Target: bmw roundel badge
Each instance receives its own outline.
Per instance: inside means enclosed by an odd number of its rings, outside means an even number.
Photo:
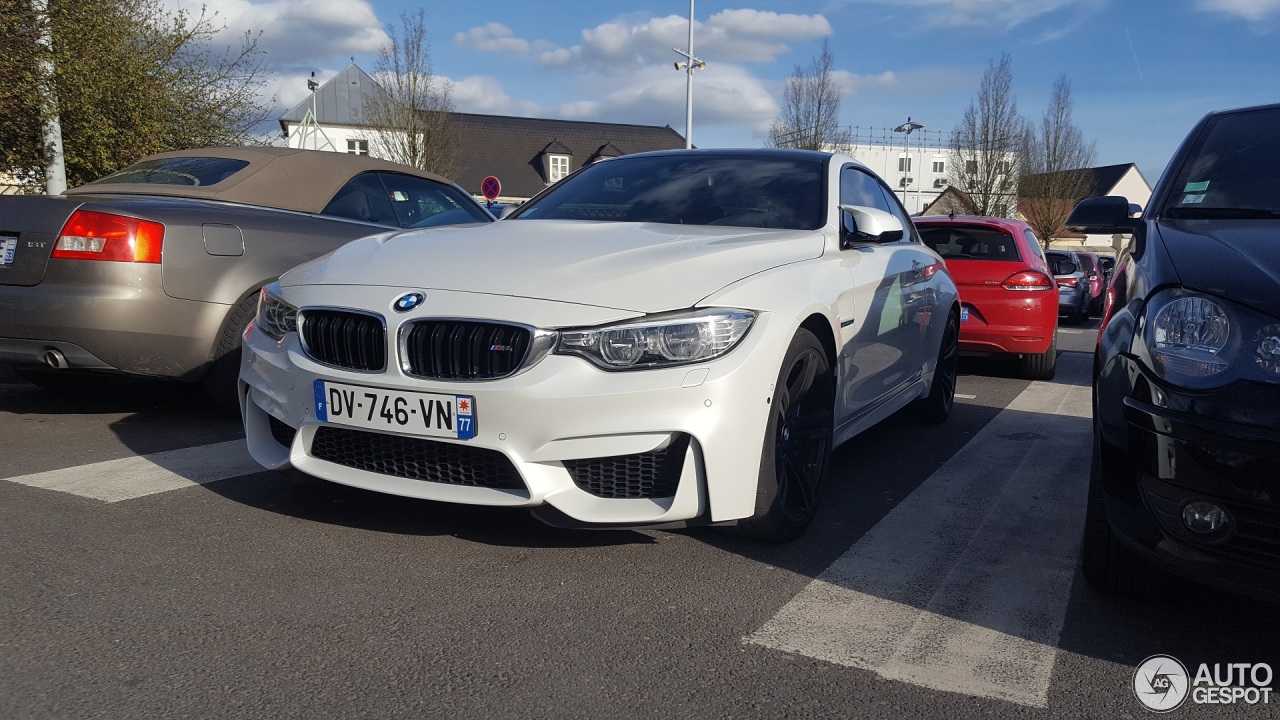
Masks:
[[[396,299],[393,305],[396,312],[407,312],[417,307],[423,302],[425,298],[423,294],[418,292],[411,292],[403,295]]]

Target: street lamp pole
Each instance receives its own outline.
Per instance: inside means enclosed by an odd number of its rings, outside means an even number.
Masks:
[[[695,70],[706,68],[706,63],[693,55],[694,0],[690,0],[690,11],[688,31],[688,48],[686,52],[673,47],[673,51],[687,59],[683,62],[678,61],[674,63],[675,70],[685,70],[687,74],[686,101],[686,120],[685,145],[686,149],[692,148],[693,82],[693,74]]]
[[[907,206],[907,194],[909,182],[912,162],[909,150],[909,140],[911,132],[924,128],[923,124],[913,122],[909,116],[906,122],[894,128],[893,131],[904,133],[905,137],[905,144],[906,162],[904,167],[903,180],[903,205]]]

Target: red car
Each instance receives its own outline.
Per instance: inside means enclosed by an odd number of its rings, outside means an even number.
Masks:
[[[1101,315],[1103,300],[1106,287],[1105,273],[1101,265],[1100,257],[1096,253],[1084,252],[1076,252],[1077,256],[1082,260],[1084,272],[1089,281],[1090,301],[1088,316]]]
[[[1059,305],[1058,291],[1038,240],[1027,224],[1016,220],[988,217],[929,216],[914,218],[924,242],[942,256],[958,288],[962,305],[961,315],[960,350],[970,354],[1007,354],[1019,357],[1024,376],[1045,381],[1053,378],[1056,366],[1056,334]]]

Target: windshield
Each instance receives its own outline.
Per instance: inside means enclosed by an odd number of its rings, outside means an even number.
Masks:
[[[820,228],[826,221],[822,200],[824,161],[820,158],[793,158],[758,155],[701,154],[696,152],[683,154],[625,157],[596,163],[562,181],[542,197],[524,206],[508,219],[557,219],[727,226],[810,230]]]
[[[944,259],[964,259],[1010,261],[1020,261],[1021,257],[1014,238],[1008,233],[988,227],[943,225],[935,226],[920,224],[918,229],[924,243],[934,250]]]
[[[126,183],[195,186],[208,186],[222,181],[249,165],[248,161],[224,158],[205,157],[174,157],[142,161],[99,179],[89,184],[119,184]]]
[[[1228,113],[1210,118],[1186,154],[1162,214],[1171,218],[1255,219],[1280,218],[1280,130],[1280,107]]]

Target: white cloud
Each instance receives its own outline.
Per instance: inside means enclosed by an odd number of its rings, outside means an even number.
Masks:
[[[687,47],[688,19],[677,14],[642,21],[618,20],[582,30],[582,44],[564,48],[541,40],[529,41],[516,37],[513,30],[494,22],[456,35],[454,43],[492,52],[535,53],[543,67],[562,68],[581,64],[613,68],[672,62],[678,59],[671,49]],[[798,15],[748,9],[730,9],[714,14],[704,22],[694,22],[695,54],[711,62],[770,62],[789,50],[788,43],[823,37],[832,34],[830,23],[821,15]]]
[[[368,0],[273,0],[265,3],[246,0],[165,0],[169,7],[183,10],[197,17],[203,4],[207,15],[216,15],[215,22],[228,28],[217,36],[218,43],[232,42],[245,31],[260,32],[259,49],[266,51],[265,60],[270,68],[296,68],[324,61],[331,62],[335,56],[375,53],[389,40]]]
[[[500,82],[491,76],[472,76],[463,79],[453,81],[452,96],[456,110],[460,112],[535,117],[542,115],[545,110],[538,102],[513,99],[505,90]]]
[[[875,4],[900,6],[911,6],[925,9],[911,12],[913,16],[932,26],[991,26],[1011,29],[1038,17],[1064,10],[1077,9],[1089,11],[1100,7],[1107,0],[845,0],[844,4]],[[1249,0],[1233,0],[1237,2],[1246,2]]]
[[[1238,16],[1247,20],[1254,21],[1264,20],[1273,15],[1280,15],[1280,0],[1200,0],[1198,7],[1202,10]]]

